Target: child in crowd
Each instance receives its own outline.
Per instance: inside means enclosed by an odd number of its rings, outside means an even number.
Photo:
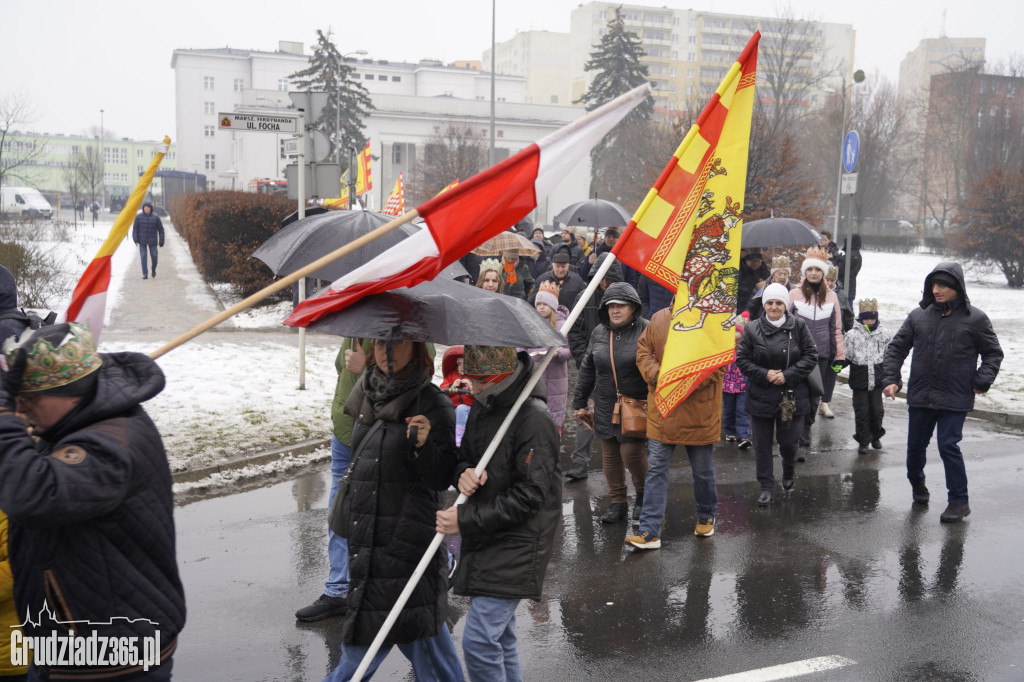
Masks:
[[[752,447],[749,416],[746,410],[745,399],[746,379],[736,364],[735,360],[727,366],[724,378],[723,395],[723,425],[726,435],[726,442],[737,442],[738,448],[746,450]],[[742,336],[744,327],[750,318],[748,312],[744,312],[735,321],[735,341],[738,346]]]
[[[456,438],[456,445],[460,445],[470,408],[475,401],[472,391],[472,386],[469,378],[464,372],[464,346],[457,345],[448,348],[443,355],[442,364],[442,372],[443,380],[440,386],[441,390],[447,394],[455,406],[456,422],[455,434]]]
[[[846,360],[850,367],[849,385],[852,390],[855,421],[854,437],[858,443],[858,454],[867,454],[869,444],[875,449],[882,449],[881,437],[886,433],[882,425],[884,410],[882,402],[883,378],[883,362],[886,349],[892,338],[892,333],[881,324],[878,315],[878,304],[876,299],[862,299],[859,303],[858,323],[845,336]]]

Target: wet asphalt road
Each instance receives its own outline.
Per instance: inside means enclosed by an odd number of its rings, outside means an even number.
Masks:
[[[627,525],[603,526],[597,519],[608,503],[597,454],[588,481],[565,485],[563,521],[541,603],[521,603],[517,616],[524,675],[527,680],[639,679],[646,680],[701,680],[822,657],[840,667],[808,674],[800,680],[1024,680],[1024,541],[1022,437],[982,421],[968,419],[963,445],[968,461],[972,514],[965,524],[947,526],[937,520],[945,504],[941,463],[932,446],[927,471],[933,499],[929,508],[913,508],[903,466],[906,412],[900,405],[887,410],[885,450],[857,456],[848,394],[840,387],[832,404],[838,418],[814,426],[814,454],[798,469],[796,490],[767,509],[757,508],[753,456],[723,443],[715,449],[720,511],[715,537],[695,538],[691,479],[684,455],[674,463],[663,549],[643,552],[623,546]],[[319,595],[325,575],[327,471],[323,469],[264,487],[206,500],[182,500],[177,510],[178,550],[190,615],[175,658],[176,680],[320,680],[338,660],[340,620],[297,624],[292,613]],[[411,680],[410,668],[396,648],[374,679]],[[448,616],[458,646],[468,602],[452,597]],[[739,679],[785,679],[747,676]]]

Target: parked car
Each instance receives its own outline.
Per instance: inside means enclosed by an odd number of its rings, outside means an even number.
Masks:
[[[37,189],[26,187],[2,187],[0,191],[0,213],[5,217],[11,216],[29,218],[43,218],[50,219],[53,215],[53,209],[48,200]]]

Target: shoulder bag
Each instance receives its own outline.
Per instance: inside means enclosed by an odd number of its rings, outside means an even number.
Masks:
[[[783,388],[779,398],[779,417],[784,427],[788,428],[796,409],[796,403],[793,391]],[[786,360],[786,366],[783,371],[788,368],[789,358],[791,351],[792,333],[788,333]]]
[[[351,473],[366,444],[383,423],[382,419],[377,419],[365,435],[356,449],[352,454],[349,466],[339,481],[336,493],[328,514],[328,523],[330,530],[341,537],[345,537],[347,532],[343,508],[343,503],[349,489]]]
[[[613,409],[612,424],[619,424],[623,436],[637,438],[646,438],[647,416],[648,405],[646,400],[638,400],[621,394],[618,389],[614,356],[613,339],[614,333],[609,331],[610,358],[617,399]]]

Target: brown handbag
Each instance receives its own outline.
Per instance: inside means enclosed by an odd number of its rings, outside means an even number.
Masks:
[[[617,376],[614,359],[613,332],[609,331],[609,337],[610,357],[617,398],[613,409],[612,424],[619,424],[623,436],[637,438],[646,438],[647,428],[647,413],[648,405],[647,401],[631,398],[620,393],[618,389]]]

